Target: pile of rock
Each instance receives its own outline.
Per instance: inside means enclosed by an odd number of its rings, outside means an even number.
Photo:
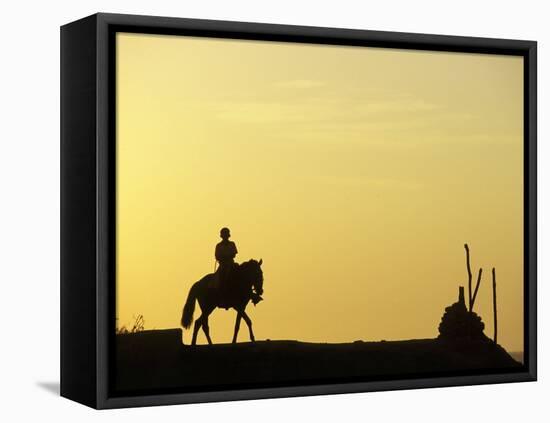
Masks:
[[[440,338],[448,339],[473,338],[480,338],[484,337],[483,331],[485,326],[481,319],[481,317],[474,312],[471,312],[467,310],[464,299],[464,288],[460,286],[459,293],[459,298],[457,302],[446,308],[439,327]]]

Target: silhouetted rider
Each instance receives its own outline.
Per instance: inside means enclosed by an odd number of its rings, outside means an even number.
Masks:
[[[224,290],[227,286],[227,280],[231,271],[235,265],[234,259],[238,252],[237,248],[234,242],[229,240],[230,236],[230,231],[227,227],[221,228],[220,235],[222,241],[217,244],[215,250],[215,257],[219,265],[217,272],[217,286]]]

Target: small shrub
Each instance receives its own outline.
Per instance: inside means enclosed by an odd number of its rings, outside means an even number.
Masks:
[[[145,322],[143,316],[144,315],[139,314],[138,316],[134,316],[134,320],[133,324],[130,329],[128,326],[124,325],[120,327],[117,326],[116,331],[116,335],[122,334],[137,333],[145,330]]]

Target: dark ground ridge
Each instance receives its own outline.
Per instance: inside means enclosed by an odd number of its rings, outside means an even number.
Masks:
[[[427,339],[371,342],[367,341],[357,341],[350,343],[316,343],[291,340],[271,340],[243,343],[188,346],[182,343],[182,333],[180,329],[170,329],[138,332],[134,334],[117,335],[115,349],[115,390],[123,392],[165,390],[175,389],[198,390],[213,386],[253,386],[269,384],[280,386],[324,380],[365,379],[369,380],[412,377],[416,375],[458,372],[521,370],[522,364],[515,360],[501,347],[486,337],[474,340],[464,339],[459,340]]]

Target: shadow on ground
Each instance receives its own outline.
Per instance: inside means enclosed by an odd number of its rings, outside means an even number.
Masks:
[[[53,382],[37,382],[36,385],[42,389],[50,393],[51,394],[58,396],[60,395],[60,384],[57,380]]]

